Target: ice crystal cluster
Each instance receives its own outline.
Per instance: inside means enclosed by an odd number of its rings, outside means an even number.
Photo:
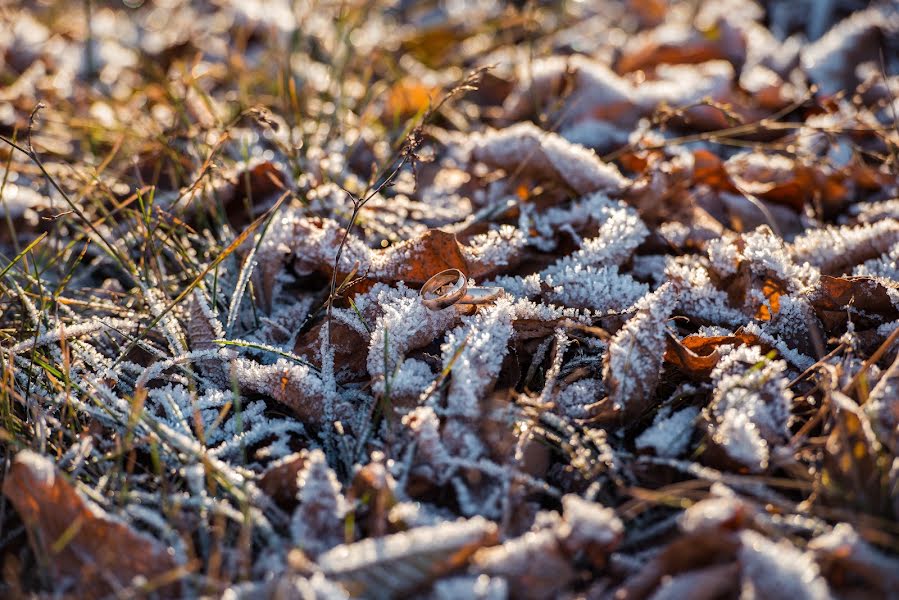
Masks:
[[[197,2],[25,3],[0,10],[0,135],[0,438],[4,445],[0,596],[303,598],[805,598],[896,597],[899,502],[899,182],[896,175],[899,13],[891,2],[617,1],[595,3],[403,2],[341,3],[203,0]],[[468,293],[437,308],[421,296],[432,275],[457,269]]]

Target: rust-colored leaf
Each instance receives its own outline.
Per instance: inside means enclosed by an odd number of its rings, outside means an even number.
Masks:
[[[765,279],[762,285],[762,292],[768,301],[770,306],[763,304],[759,305],[755,317],[764,321],[770,321],[772,317],[772,310],[775,315],[780,311],[780,297],[787,292],[781,283],[771,277]]]
[[[3,484],[3,493],[7,496],[26,525],[31,545],[37,555],[44,558],[56,581],[68,579],[74,582],[73,593],[80,597],[101,597],[129,586],[136,576],[152,581],[174,574],[177,565],[165,546],[157,540],[109,516],[100,508],[84,499],[47,458],[25,449],[17,454]],[[162,588],[163,595],[177,596],[178,585],[170,583]]]
[[[703,378],[707,377],[717,364],[719,357],[718,348],[723,345],[762,345],[757,336],[742,332],[738,332],[732,335],[707,337],[698,335],[691,335],[679,340],[669,335],[664,358],[667,363],[671,364],[692,377]]]
[[[432,105],[437,97],[439,90],[411,78],[405,78],[392,86],[389,90],[382,115],[384,122],[389,125],[395,120],[408,118],[426,110]]]
[[[434,274],[449,268],[458,269],[464,273],[468,273],[469,269],[455,235],[441,230],[433,229],[423,233],[420,237],[381,251],[383,259],[396,267],[383,275],[386,280],[393,281],[403,281],[409,284],[423,284]]]

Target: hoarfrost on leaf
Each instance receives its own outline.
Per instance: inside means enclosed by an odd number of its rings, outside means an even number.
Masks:
[[[676,293],[671,284],[665,284],[656,291],[648,294],[634,305],[635,314],[611,340],[604,364],[603,377],[609,392],[610,401],[628,418],[639,416],[651,403],[661,370],[668,320],[676,304]]]
[[[451,369],[452,375],[447,401],[447,414],[465,417],[476,417],[480,414],[479,400],[489,390],[498,374],[504,358],[508,351],[508,342],[512,334],[512,325],[514,314],[512,301],[501,297],[495,304],[470,317],[463,317],[463,323],[448,333],[441,349],[444,369]]]
[[[699,409],[695,407],[688,407],[673,413],[669,410],[663,409],[656,415],[651,426],[639,435],[636,439],[636,447],[640,449],[652,449],[657,456],[675,458],[685,451],[689,443]]]
[[[828,585],[821,575],[812,555],[806,552],[802,552],[786,540],[776,543],[751,530],[746,530],[740,533],[741,546],[739,557],[742,568],[742,598],[749,600],[780,597],[802,600],[828,600],[832,598]]]
[[[491,166],[504,169],[510,173],[522,169],[529,174],[551,178],[566,184],[579,194],[586,194],[599,191],[619,191],[624,187],[626,180],[615,165],[602,162],[592,151],[569,142],[557,134],[550,132],[545,132],[532,123],[523,122],[504,129],[472,137],[469,143],[472,157]]]
[[[341,487],[333,470],[328,465],[322,450],[313,450],[305,454],[303,467],[297,476],[297,499],[299,503],[291,519],[291,533],[294,544],[313,557],[343,542],[343,527],[344,519],[349,507],[341,491]]]

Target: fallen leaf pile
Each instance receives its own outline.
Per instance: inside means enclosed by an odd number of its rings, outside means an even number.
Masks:
[[[4,460],[0,506],[0,596],[314,598],[899,598],[899,6],[892,1],[852,2],[614,0],[552,3],[201,1],[149,0],[142,2],[21,2],[0,8],[0,436]],[[471,294],[492,292],[487,302],[428,307],[419,292],[433,274],[460,270]]]

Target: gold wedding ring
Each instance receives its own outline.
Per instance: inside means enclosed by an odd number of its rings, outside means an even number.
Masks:
[[[485,287],[475,286],[469,287],[465,276],[459,269],[447,269],[436,274],[427,281],[422,288],[420,294],[423,303],[428,309],[436,311],[444,309],[457,304],[466,305],[474,305],[492,302],[501,296],[503,289],[496,287]]]

